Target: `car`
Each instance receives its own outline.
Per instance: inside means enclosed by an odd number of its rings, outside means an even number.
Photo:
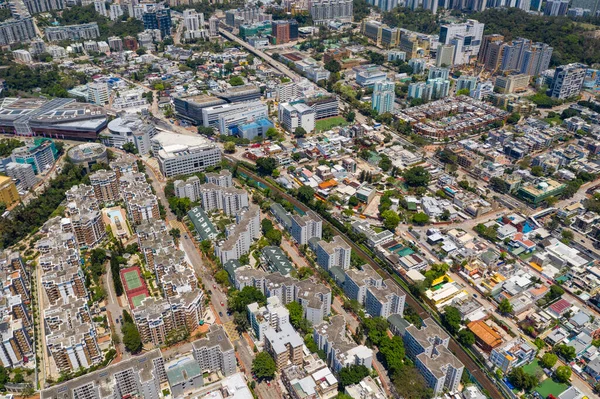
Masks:
[[[185,239],[188,239],[188,235],[186,233],[184,236]]]
[[[119,319],[118,319],[115,320],[117,325],[119,323]]]
[[[473,294],[473,297],[477,298],[479,296],[477,294]]]
[[[101,307],[100,310],[102,311],[106,311],[106,307]]]
[[[580,240],[581,243],[585,243],[585,240],[583,239]]]
[[[220,305],[223,306],[225,306],[223,301],[222,303],[221,301]]]
[[[216,284],[213,284],[213,288],[216,289]]]
[[[221,312],[219,312],[219,316],[222,317],[223,317],[223,313]]]

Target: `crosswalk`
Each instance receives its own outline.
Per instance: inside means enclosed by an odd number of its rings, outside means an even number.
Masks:
[[[240,337],[237,331],[236,326],[233,321],[231,321],[224,323],[223,326],[226,332],[229,337],[230,341],[236,341],[241,338]]]

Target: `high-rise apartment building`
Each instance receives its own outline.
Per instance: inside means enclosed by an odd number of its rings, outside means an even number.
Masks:
[[[327,242],[323,240],[318,241],[316,250],[317,258],[317,263],[323,268],[328,271],[333,267],[338,267],[343,270],[346,270],[350,268],[351,247],[339,236],[335,236],[331,242]]]
[[[368,0],[368,3],[379,8],[382,11],[386,11],[388,12],[392,10],[397,7],[399,3],[398,0]]]
[[[113,202],[119,200],[119,186],[116,173],[111,170],[99,170],[89,175],[91,187],[93,187],[95,196],[98,201],[105,202]]]
[[[581,64],[570,64],[566,65],[563,65],[556,68],[550,91],[550,97],[558,99],[564,99],[578,95],[581,91],[586,74],[586,67]]]
[[[310,3],[310,13],[315,25],[322,25],[327,24],[331,21],[338,20],[348,22],[352,22],[353,10],[353,4],[352,0],[317,0]]]
[[[6,45],[26,42],[37,37],[32,17],[24,17],[26,18],[14,19],[9,19],[0,23],[0,45]]]
[[[149,29],[153,30],[156,29],[160,30],[161,34],[161,39],[171,35],[171,25],[172,27],[170,8],[166,7],[160,7],[162,8],[155,7],[155,8],[144,13],[143,16],[144,29],[148,30]]]
[[[28,10],[31,15],[37,14],[54,10],[62,10],[65,6],[64,0],[24,0],[24,3]]]
[[[19,194],[18,193],[15,184],[10,177],[0,176],[0,202],[4,203],[7,207],[12,205],[20,200]]]
[[[393,112],[394,107],[395,95],[395,85],[393,81],[384,80],[375,83],[373,90],[372,97],[372,109],[377,111],[380,114],[389,113]]]
[[[32,164],[11,162],[6,165],[5,170],[6,174],[10,177],[16,181],[16,184],[20,189],[27,190],[34,186],[37,182],[37,179],[33,170]]]
[[[439,40],[443,45],[452,44],[455,46],[454,59],[454,65],[461,65],[470,63],[472,59],[476,58],[479,52],[483,36],[484,24],[474,20],[468,20],[467,22],[455,24],[445,24],[441,26]]]
[[[296,215],[292,216],[292,220],[291,235],[299,245],[303,245],[308,244],[308,242],[311,238],[316,237],[320,239],[322,234],[322,221],[316,213],[308,210],[304,216]]]
[[[405,329],[403,336],[407,356],[413,361],[425,379],[427,383],[433,390],[434,395],[441,395],[446,390],[451,393],[457,391],[464,368],[464,366],[448,349],[448,345],[450,338],[444,330],[430,318],[424,320],[421,328],[419,329],[412,325]]]

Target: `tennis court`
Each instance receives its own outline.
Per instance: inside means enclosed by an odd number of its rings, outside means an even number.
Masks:
[[[137,296],[132,297],[132,302],[134,306],[135,307],[136,307],[140,306],[142,302],[147,296],[144,292],[143,294],[135,295]]]
[[[133,270],[124,273],[125,282],[127,287],[126,288],[127,292],[128,291],[134,290],[141,287],[142,283],[137,270]]]

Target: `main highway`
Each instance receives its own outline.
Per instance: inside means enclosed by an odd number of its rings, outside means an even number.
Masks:
[[[505,396],[500,391],[496,385],[481,368],[467,353],[452,336],[449,344],[449,348],[465,366],[465,367],[481,386],[488,391],[492,398],[500,398]],[[286,192],[262,178],[246,168],[241,163],[237,166],[241,168],[246,175],[269,188],[273,192],[278,192],[281,197],[285,199],[299,209],[306,211],[310,209],[307,206]],[[384,277],[388,277],[393,279],[393,276],[376,262],[354,242],[335,226],[324,219],[323,222],[329,224],[352,248],[362,259],[366,263],[378,271],[378,273]],[[435,320],[427,309],[408,292],[394,280],[398,286],[406,295],[406,303],[412,307],[419,315],[422,319],[431,318]]]

